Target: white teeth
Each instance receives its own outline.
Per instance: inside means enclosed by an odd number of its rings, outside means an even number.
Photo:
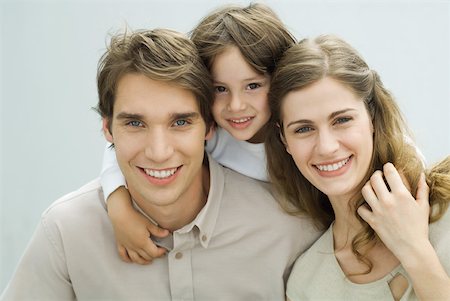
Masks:
[[[237,119],[232,119],[230,120],[234,123],[243,123],[248,121],[252,119],[249,117],[245,118]]]
[[[325,165],[314,165],[321,171],[334,171],[339,169],[343,167],[349,160],[349,158],[345,158],[347,159],[341,161],[337,163]]]
[[[174,169],[164,170],[160,170],[144,169],[145,173],[150,176],[153,177],[161,179],[167,178],[171,176],[176,172],[177,168],[172,168]]]

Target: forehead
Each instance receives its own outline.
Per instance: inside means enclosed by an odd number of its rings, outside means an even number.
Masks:
[[[288,117],[292,115],[319,115],[317,114],[325,115],[344,108],[361,109],[365,109],[364,102],[349,88],[345,85],[334,79],[329,77],[326,77],[301,89],[292,91],[287,94],[282,103],[282,112],[284,117]]]
[[[232,45],[227,47],[216,56],[212,62],[211,69],[211,73],[215,81],[216,80],[226,81],[229,80],[236,80],[249,78],[262,75],[252,68],[252,67],[246,60],[242,54],[237,46]]]
[[[148,117],[163,116],[180,112],[199,112],[198,102],[194,93],[175,84],[151,79],[142,74],[129,73],[125,75],[119,80],[116,91],[116,97],[114,105],[114,115],[117,116],[120,112],[124,112],[143,115]]]

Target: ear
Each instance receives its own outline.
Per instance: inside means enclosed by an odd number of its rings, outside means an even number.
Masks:
[[[205,139],[206,141],[211,139],[214,135],[215,131],[215,127],[213,126],[211,126],[206,134]]]
[[[277,123],[276,126],[277,126],[279,130],[279,134],[281,142],[283,143],[287,152],[292,155],[289,149],[289,147],[283,134],[282,128],[281,127],[279,123]]]
[[[109,129],[108,128],[108,121],[110,121],[106,118],[103,118],[102,121],[102,129],[106,140],[111,143],[115,143],[113,141],[113,137]]]

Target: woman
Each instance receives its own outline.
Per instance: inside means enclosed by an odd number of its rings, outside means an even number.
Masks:
[[[450,213],[447,209],[450,198],[450,156],[429,171],[425,171],[421,158],[411,141],[406,125],[392,96],[384,87],[376,73],[370,69],[357,52],[345,42],[333,36],[322,36],[312,40],[306,39],[290,48],[280,61],[271,83],[270,99],[272,128],[266,139],[269,177],[281,195],[284,207],[292,212],[309,214],[323,229],[328,229],[318,241],[297,260],[288,283],[287,295],[290,300],[417,300],[450,300],[450,230]],[[417,202],[401,182],[403,177],[411,186],[411,192],[417,196]],[[430,188],[429,193],[425,180]]]

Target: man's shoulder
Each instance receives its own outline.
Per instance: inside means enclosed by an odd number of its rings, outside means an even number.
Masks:
[[[315,226],[311,218],[306,216],[297,216],[289,214],[283,210],[273,194],[273,189],[270,183],[259,181],[245,176],[228,169],[225,169],[224,189],[221,214],[223,221],[229,225],[234,224],[243,231],[252,231],[257,234],[263,228],[265,235],[271,235],[273,240],[284,241],[293,252],[303,252],[319,237],[322,231],[318,230]]]
[[[233,190],[243,196],[249,197],[254,196],[255,198],[260,197],[266,198],[272,200],[270,201],[275,201],[272,191],[272,186],[270,183],[255,179],[242,174],[226,167],[222,167],[224,171],[224,183],[227,190]]]
[[[241,207],[258,208],[257,210],[262,211],[266,210],[271,214],[279,214],[284,215],[286,214],[281,208],[273,193],[272,186],[270,183],[257,180],[246,176],[227,168],[224,168],[224,198],[229,199],[235,199],[237,206]]]
[[[64,219],[84,211],[84,212],[94,210],[106,210],[103,201],[103,193],[101,188],[100,179],[95,179],[80,187],[80,188],[61,197],[55,201],[46,209],[42,215],[42,219]]]

